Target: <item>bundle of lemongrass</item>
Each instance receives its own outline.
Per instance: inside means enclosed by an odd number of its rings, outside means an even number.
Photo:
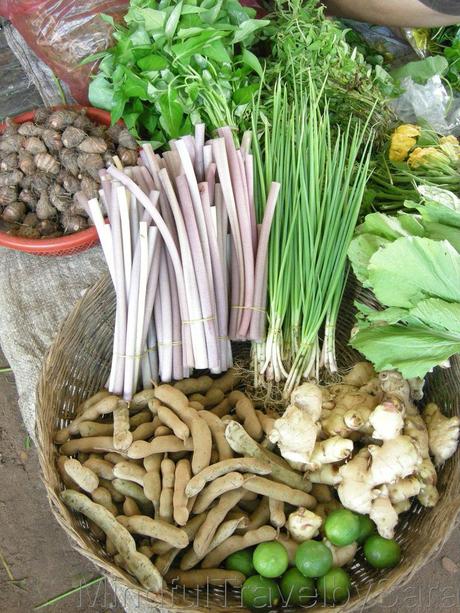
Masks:
[[[319,368],[324,365],[331,371],[337,370],[335,354],[335,333],[340,304],[347,277],[347,251],[357,220],[369,171],[371,147],[367,125],[351,124],[343,131],[331,124],[327,102],[311,82],[294,92],[277,82],[269,110],[256,103],[253,115],[254,151],[256,174],[256,207],[259,219],[264,216],[266,196],[273,180],[281,184],[279,203],[274,216],[268,253],[268,328],[266,339],[261,334],[253,348],[256,385],[268,381],[286,381],[284,393],[289,394],[302,378],[319,378]],[[322,348],[319,336],[323,331]]]
[[[108,213],[108,224],[104,222],[99,202],[95,199],[88,203],[89,212],[97,229],[116,293],[116,317],[111,374],[108,386],[110,391],[130,400],[141,379],[144,389],[156,381],[178,380],[189,376],[192,369],[208,369],[213,373],[223,372],[233,364],[230,340],[247,340],[259,337],[264,328],[268,239],[280,185],[271,183],[261,224],[257,225],[254,205],[253,160],[250,150],[251,134],[244,134],[240,148],[236,148],[232,131],[227,127],[218,130],[218,138],[205,143],[204,125],[197,125],[194,137],[186,136],[170,143],[171,150],[158,156],[149,144],[142,145],[137,166],[124,168],[118,163],[101,172],[102,188],[100,195]]]

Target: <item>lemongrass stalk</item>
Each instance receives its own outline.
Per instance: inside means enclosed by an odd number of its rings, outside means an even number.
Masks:
[[[183,357],[182,324],[178,304],[177,286],[173,272],[173,268],[169,256],[167,261],[170,287],[172,310],[172,352],[173,356],[172,361],[172,377],[176,380],[181,380],[183,377]]]
[[[203,148],[203,154],[204,170],[205,176],[207,173],[210,165],[213,161],[212,145],[209,144],[205,144]]]
[[[139,166],[139,176],[142,177],[143,181],[147,188],[147,192],[145,193],[150,193],[150,192],[155,190],[156,188],[151,175],[150,174],[148,170],[145,166]]]
[[[158,366],[158,353],[157,342],[153,317],[150,322],[148,331],[146,349],[146,356],[148,359],[150,368],[151,380],[143,381],[144,389],[153,388],[153,383],[157,383],[159,381]]]
[[[206,182],[208,185],[208,192],[210,204],[214,204],[215,198],[215,187],[216,167],[215,163],[211,163],[208,168],[206,174]]]
[[[227,240],[228,218],[227,212],[224,205],[222,190],[220,184],[215,184],[215,197],[216,219],[216,225],[220,258],[222,266],[222,274],[224,279],[227,292],[228,294],[228,285],[227,280],[228,276],[227,271]]]
[[[207,353],[208,367],[212,372],[220,372],[220,368],[219,355],[217,345],[217,331],[215,307],[215,295],[213,290],[213,286],[209,282],[209,275],[206,266],[205,258],[197,222],[194,212],[194,208],[186,177],[183,175],[176,179],[180,203],[192,255],[201,305],[201,309],[205,333]],[[201,207],[201,211],[204,220],[204,214]],[[206,234],[206,243],[208,243],[208,239]]]
[[[139,219],[139,208],[136,200],[134,194],[129,194],[130,200],[129,214],[130,220],[130,232],[131,236],[132,256],[134,256],[135,248],[137,244],[138,238],[140,217]]]
[[[150,268],[146,292],[146,300],[143,327],[143,338],[147,337],[149,327],[152,317],[153,308],[158,285],[159,276],[160,256],[162,245],[162,241],[158,233],[158,229],[154,227],[149,229],[149,239],[152,234],[152,241],[154,241],[154,246],[152,256],[152,262]]]
[[[149,252],[153,253],[153,244],[149,244],[148,228],[146,222],[140,222],[139,227],[140,259],[139,290],[136,329],[136,337],[134,363],[134,376],[133,389],[136,389],[139,376],[141,353],[144,345],[143,328],[145,309],[147,285],[149,273],[149,263],[150,257]]]
[[[195,172],[197,179],[200,183],[204,178],[204,156],[203,152],[205,137],[205,124],[201,123],[195,125],[195,137],[194,141],[195,151],[195,160],[194,164]]]
[[[244,161],[246,159],[247,155],[249,155],[251,150],[252,134],[252,132],[248,130],[244,132],[241,141],[240,149],[242,153]]]
[[[158,376],[161,381],[162,378],[163,352],[165,348],[163,341],[163,327],[162,316],[161,295],[159,291],[157,291],[154,304],[153,315],[156,333],[156,338],[158,353]],[[160,252],[160,261],[161,259],[161,252],[163,249]]]
[[[138,319],[138,312],[140,288],[141,247],[140,239],[138,239],[135,249],[132,263],[131,280],[128,302],[127,315],[125,354],[124,383],[123,392],[124,400],[130,400],[135,390],[135,363],[136,341],[137,336],[136,331]]]
[[[194,137],[190,135],[186,135],[180,138],[182,139],[176,141],[175,146],[175,150],[179,152],[180,148],[182,147],[177,144],[180,142],[185,146],[193,168],[195,164],[196,149]],[[195,177],[195,170],[192,171]]]
[[[162,341],[162,346],[160,368],[161,380],[164,382],[171,382],[173,366],[173,350],[172,346],[173,336],[172,308],[168,269],[165,250],[162,250],[161,255],[160,267],[159,290],[161,305]]]
[[[146,195],[151,191],[147,183],[146,183],[144,175],[141,170],[142,167],[138,166],[129,168],[125,168],[125,173],[133,179],[142,190]],[[128,172],[129,169],[129,174]]]
[[[118,203],[121,225],[121,231],[123,246],[124,273],[125,283],[126,298],[128,300],[131,278],[132,249],[130,223],[130,204],[126,190],[123,186],[117,187],[117,193]]]
[[[248,153],[244,159],[244,168],[248,193],[248,202],[250,218],[252,241],[254,253],[257,253],[257,230],[256,213],[254,203],[254,179],[253,156]]]
[[[99,237],[106,262],[113,282],[114,282],[113,257],[111,233],[110,225],[104,223],[104,221],[99,203],[97,199],[91,199],[88,203],[90,216],[93,222]],[[106,226],[110,232],[110,234],[105,231]]]

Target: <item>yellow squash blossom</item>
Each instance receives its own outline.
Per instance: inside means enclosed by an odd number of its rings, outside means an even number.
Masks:
[[[441,164],[449,163],[448,157],[440,150],[433,147],[428,147],[422,148],[418,147],[410,155],[408,159],[408,164],[410,168],[415,169],[419,168],[423,166],[428,167],[435,167]]]
[[[457,138],[453,135],[447,135],[449,136],[444,136],[439,139],[439,142],[441,145],[446,144],[451,144],[457,146],[459,146],[459,142]]]
[[[404,161],[407,157],[410,151],[416,143],[416,139],[420,135],[421,131],[420,127],[410,124],[403,124],[394,131],[391,137],[389,156],[390,161],[399,162]]]

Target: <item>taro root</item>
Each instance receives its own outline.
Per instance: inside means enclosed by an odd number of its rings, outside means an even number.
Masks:
[[[45,108],[40,108],[35,112],[34,121],[36,124],[41,125],[45,123],[52,112],[49,109]]]
[[[72,173],[67,172],[65,176],[63,177],[62,184],[66,192],[73,194],[79,190],[80,188],[80,183],[78,179],[71,174]]]
[[[106,135],[113,141],[118,144],[118,140],[120,133],[125,129],[119,124],[115,124],[111,126],[106,130]]]
[[[47,153],[39,153],[34,157],[34,161],[38,169],[51,174],[59,174],[60,164],[56,158]]]
[[[65,189],[60,185],[56,183],[52,185],[49,189],[48,193],[50,202],[59,212],[64,212],[70,207],[71,199],[65,191]]]
[[[24,202],[15,201],[7,205],[3,211],[2,216],[3,221],[10,223],[18,223],[22,222],[26,214],[26,206]]]
[[[18,185],[21,181],[23,177],[23,173],[19,170],[15,170],[8,172],[0,173],[0,187],[7,186],[14,186]]]
[[[15,202],[17,198],[17,188],[12,186],[6,186],[4,187],[0,187],[0,206],[4,206],[9,204]]]
[[[28,225],[20,225],[16,231],[14,232],[17,236],[25,238],[36,239],[40,238],[40,233],[37,227],[32,226]]]
[[[48,188],[52,180],[50,176],[43,172],[36,172],[31,179],[31,188],[34,193],[39,197],[42,191]]]
[[[68,126],[64,131],[62,135],[62,142],[66,148],[73,148],[78,146],[86,137],[86,133],[82,130],[73,126]]]
[[[32,189],[33,178],[34,174],[29,174],[31,175],[24,175],[22,179],[21,178],[20,186],[22,189],[26,189],[28,190]]]
[[[39,126],[32,122],[26,122],[18,126],[18,133],[24,136],[30,137],[31,136],[40,136],[43,131],[43,127]]]
[[[36,170],[36,166],[34,160],[34,156],[29,152],[24,150],[20,150],[18,156],[18,165],[21,171],[26,175],[32,175]]]
[[[77,148],[81,151],[85,153],[93,153],[95,154],[100,153],[104,153],[107,149],[107,145],[104,139],[100,137],[94,137],[90,136],[85,138],[82,142],[80,142]]]
[[[33,212],[29,212],[24,218],[22,223],[26,225],[32,226],[36,226],[37,225],[39,221],[37,215]]]
[[[38,223],[37,228],[41,236],[49,236],[57,233],[59,229],[57,223],[49,219],[45,219]]]
[[[87,116],[85,111],[83,109],[77,116],[73,122],[73,126],[76,128],[80,129],[87,133],[90,131],[94,124],[92,122]]]
[[[49,127],[55,130],[62,130],[71,125],[77,117],[77,113],[74,111],[66,109],[55,111],[49,116],[47,123]]]
[[[118,149],[118,155],[123,166],[133,166],[137,164],[138,156],[137,150],[130,149],[120,146]]]
[[[85,172],[93,178],[97,180],[99,176],[98,171],[102,168],[104,168],[104,161],[101,155],[96,153],[80,153],[77,159],[78,165],[81,170]]]
[[[15,135],[18,133],[18,124],[14,122],[11,118],[7,117],[4,121],[4,125],[3,134],[4,136]]]
[[[118,136],[118,144],[122,147],[129,149],[137,150],[138,146],[136,141],[130,133],[125,127],[120,132]]]
[[[3,171],[8,171],[16,169],[18,166],[18,156],[15,152],[11,152],[11,153],[5,155],[2,159],[0,163],[0,171],[5,172]]]
[[[19,194],[18,199],[23,202],[27,204],[30,208],[35,208],[36,202],[37,202],[36,198],[32,192],[30,190],[26,189],[22,189]]]
[[[0,152],[8,153],[17,152],[21,148],[26,138],[18,134],[8,134],[3,136],[3,137],[0,141]]]
[[[78,155],[75,151],[67,149],[63,149],[60,154],[60,159],[62,166],[72,174],[72,175],[77,176],[79,172]]]
[[[99,183],[91,177],[85,176],[81,180],[81,185],[80,189],[88,200],[98,197]],[[79,190],[74,190],[77,191]]]
[[[64,214],[62,217],[62,223],[64,230],[66,234],[74,233],[87,228],[88,224],[87,220],[83,216],[77,215],[72,215]]]
[[[33,136],[27,138],[25,142],[25,149],[33,155],[41,153],[46,153],[47,149],[43,141],[38,137]]]
[[[46,146],[50,152],[62,150],[63,146],[61,135],[58,131],[51,129],[45,129],[42,134],[42,139]]]
[[[56,216],[57,212],[56,208],[50,203],[48,192],[44,191],[41,195],[37,203],[36,208],[36,215],[39,220],[44,220],[49,219]]]

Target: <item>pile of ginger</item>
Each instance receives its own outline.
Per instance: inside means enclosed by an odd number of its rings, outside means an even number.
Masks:
[[[319,503],[314,513],[305,509],[300,509],[289,517],[289,529],[292,535],[303,539],[315,537],[325,515],[335,508],[343,506],[357,513],[368,515],[376,524],[379,534],[386,538],[393,538],[399,515],[410,508],[412,498],[416,496],[420,504],[426,507],[434,507],[439,499],[436,469],[455,453],[458,444],[460,419],[456,416],[450,418],[443,415],[436,404],[430,402],[420,412],[414,402],[423,398],[423,379],[406,380],[396,371],[384,371],[377,375],[369,362],[358,362],[340,383],[323,387],[312,383],[304,383],[292,392],[290,403],[282,417],[276,420],[268,437],[270,442],[277,445],[282,456],[292,467],[305,472],[305,477],[313,483],[313,492]],[[336,490],[338,501],[333,495],[332,488]]]

